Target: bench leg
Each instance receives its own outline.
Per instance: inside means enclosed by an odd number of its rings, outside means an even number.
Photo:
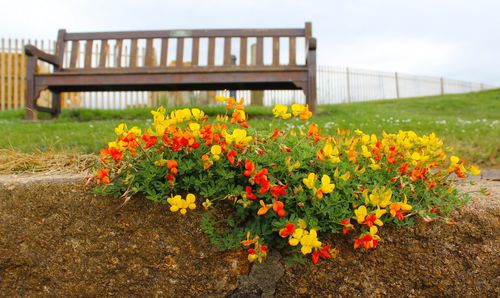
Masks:
[[[52,109],[51,113],[53,117],[58,117],[61,112],[61,102],[60,97],[61,99],[60,92],[52,92]]]
[[[34,77],[36,66],[36,57],[28,56],[27,67],[27,71],[26,78],[27,78],[25,106],[26,111],[25,115],[25,119],[32,121],[37,119],[37,113],[35,108],[36,96]]]
[[[316,112],[316,99],[317,101],[316,95],[317,97],[316,90],[316,81],[314,76],[314,79],[313,79],[309,81],[306,93],[306,102],[308,105],[310,110],[314,113]]]

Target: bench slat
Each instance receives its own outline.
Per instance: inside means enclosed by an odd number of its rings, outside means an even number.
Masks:
[[[224,65],[230,65],[232,64],[231,49],[231,37],[225,37],[224,40]]]
[[[99,62],[99,67],[103,68],[106,67],[106,59],[108,51],[109,46],[108,44],[108,40],[102,40],[101,43],[100,55]]]
[[[60,66],[55,68],[56,72],[62,68],[63,63],[63,59],[65,50],[66,42],[65,36],[66,32],[64,29],[62,29],[58,31],[58,37],[57,41],[55,45],[55,54],[54,54],[57,58]]]
[[[70,63],[69,67],[72,68],[76,68],[77,62],[79,55],[79,41],[73,41],[72,44],[71,54],[70,59]]]
[[[191,65],[193,66],[197,66],[199,61],[199,39],[200,38],[196,37],[192,39],[192,54]]]
[[[296,65],[296,38],[294,37],[290,37],[289,40],[289,65],[293,66]]]
[[[137,39],[131,39],[131,41],[129,67],[137,67],[138,49],[137,43]]]
[[[163,38],[162,41],[161,51],[160,60],[160,66],[166,66],[167,62],[168,48],[168,38]]]
[[[145,62],[145,66],[153,66],[154,62],[153,55],[154,51],[153,44],[153,39],[147,39],[146,43]]]
[[[263,37],[257,37],[256,48],[256,65],[263,65]]]
[[[184,48],[184,39],[183,37],[179,37],[178,39],[177,37],[177,44],[176,59],[175,63],[176,67],[181,67],[183,66]]]
[[[115,50],[116,48],[115,55],[116,59],[115,63],[116,67],[121,67],[122,53],[122,49],[123,41],[122,39],[118,39],[117,41],[116,39]]]
[[[212,66],[214,65],[215,57],[215,37],[209,37],[208,42],[208,55],[207,64],[208,66]]]
[[[279,38],[280,37],[273,37],[273,57],[272,64],[275,65],[279,65],[280,44]]]
[[[92,56],[93,44],[93,40],[87,40],[86,43],[85,54],[85,58],[84,67],[87,68],[91,68],[92,66]]]
[[[107,39],[137,39],[160,38],[194,37],[275,37],[273,36],[288,37],[292,36],[299,37],[304,37],[305,33],[304,28],[293,28],[289,29],[219,29],[197,30],[168,30],[146,31],[132,31],[110,32],[93,32],[71,33],[66,33],[63,40],[87,40],[92,39],[96,40]]]
[[[121,69],[113,68],[106,68],[102,69],[100,68],[84,69],[80,68],[72,69],[66,69],[57,73],[48,73],[47,76],[73,76],[91,74],[101,74],[106,75],[111,74],[115,75],[136,74],[150,74],[173,73],[225,73],[229,72],[233,73],[237,73],[241,72],[246,73],[258,72],[262,73],[283,72],[303,72],[307,70],[307,66],[298,65],[293,67],[284,65],[275,66],[269,65],[260,66],[252,65],[241,67],[238,64],[225,67],[215,66],[208,67],[204,66],[195,66],[197,67],[186,66],[178,69],[173,67],[147,67],[125,68]]]
[[[247,50],[248,52],[247,45],[247,37],[241,37],[240,40],[240,65],[247,65]]]

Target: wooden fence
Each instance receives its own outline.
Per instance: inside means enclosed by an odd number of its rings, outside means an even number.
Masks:
[[[337,67],[318,65],[317,72],[318,104],[329,104],[364,101],[381,99],[402,98],[478,91],[495,87],[489,85],[434,77],[366,70],[346,67]],[[187,91],[185,92],[93,92],[65,93],[61,95],[62,106],[66,108],[120,109],[142,106],[153,107],[160,105],[191,105],[216,104],[213,99],[218,92],[210,91]],[[23,49],[26,44],[32,44],[50,53],[54,52],[55,42],[48,40],[36,40],[0,39],[0,110],[23,109],[25,104],[26,60]],[[279,103],[286,104],[305,102],[305,97],[301,90],[269,90],[261,91],[236,91],[236,97],[244,97],[247,104],[261,104],[269,106]],[[39,101],[41,105],[49,105],[51,98],[50,92],[44,91]],[[38,72],[51,72],[53,67],[43,62],[38,65]],[[139,52],[138,60],[142,61],[146,55],[143,47]],[[68,61],[64,61],[64,65],[69,65],[69,53],[65,56]],[[93,58],[97,61],[98,44]],[[114,55],[114,51],[110,51],[107,55]],[[80,55],[84,55],[83,50]]]

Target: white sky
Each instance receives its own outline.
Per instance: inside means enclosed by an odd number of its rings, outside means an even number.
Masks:
[[[313,34],[318,40],[318,64],[344,66],[436,76],[500,85],[500,0],[327,0],[323,1],[305,0],[249,0],[245,1],[231,0],[195,0],[163,1],[145,0],[141,1],[123,0],[68,0],[64,1],[46,0],[2,0],[0,7],[0,37],[55,39],[58,28],[65,28],[68,32],[170,29],[229,28],[289,28],[303,27],[305,21],[313,21]]]

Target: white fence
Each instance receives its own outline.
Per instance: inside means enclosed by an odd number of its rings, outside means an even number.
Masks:
[[[332,104],[383,99],[402,98],[457,93],[464,93],[494,88],[493,86],[477,83],[433,77],[350,68],[319,65],[317,71],[317,96],[318,104]],[[194,91],[192,92],[92,92],[70,93],[63,94],[63,107],[68,108],[82,108],[121,109],[129,107],[145,106],[152,107],[162,104],[170,105],[213,104],[214,92]],[[23,46],[30,43],[52,54],[55,47],[53,41],[6,39],[0,39],[0,110],[18,109],[24,107],[26,72],[26,58],[23,53]],[[267,90],[258,96],[263,96],[262,104],[269,106],[277,103],[288,104],[296,102],[302,103],[306,101],[302,91],[292,90]],[[252,97],[259,94],[245,90],[236,92],[237,97],[244,97],[248,105],[252,101]],[[40,63],[39,72],[52,72],[51,67],[45,63]],[[50,102],[50,93],[46,92],[42,96],[41,102]],[[139,53],[139,60],[144,58],[144,48]],[[64,56],[69,59],[69,52]],[[69,65],[69,60],[64,62]],[[97,48],[95,54],[97,59]]]

